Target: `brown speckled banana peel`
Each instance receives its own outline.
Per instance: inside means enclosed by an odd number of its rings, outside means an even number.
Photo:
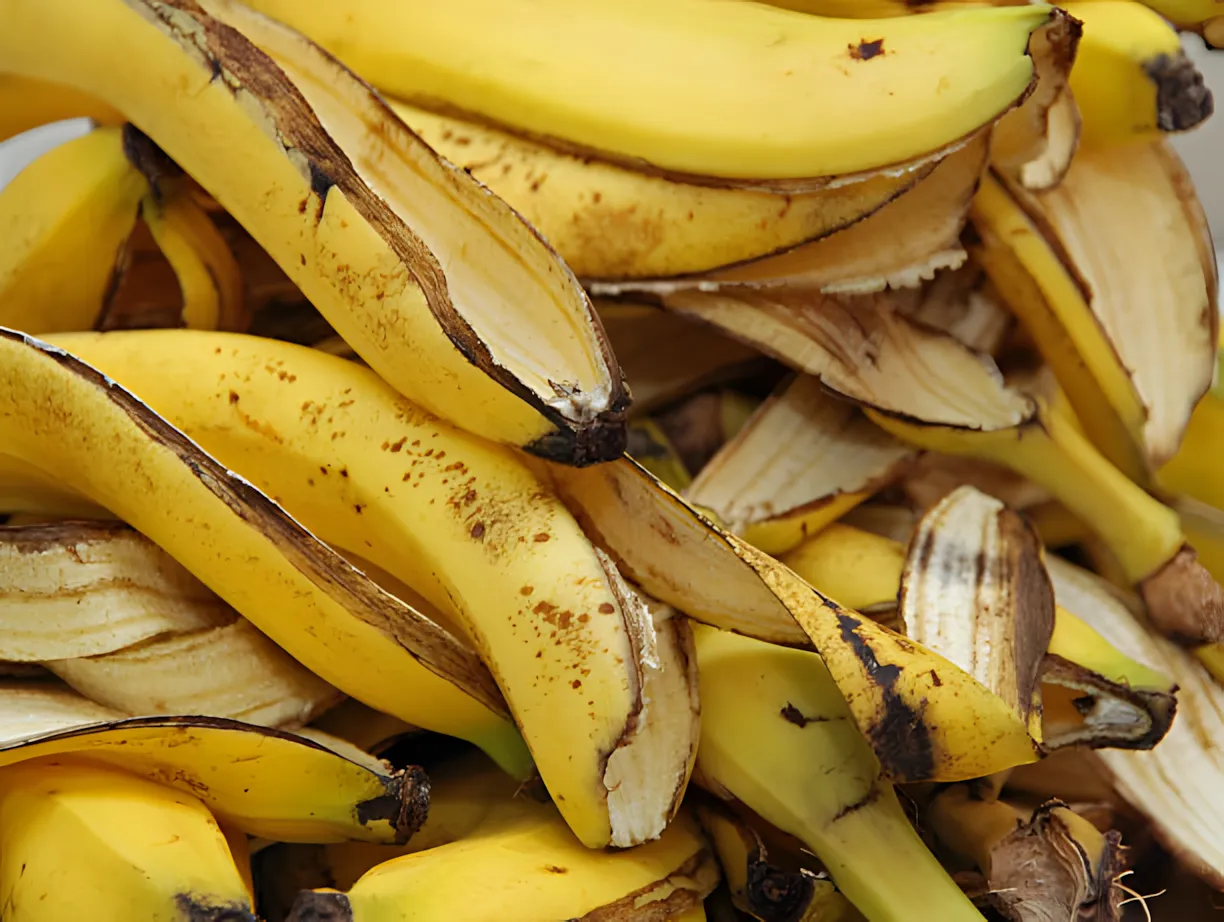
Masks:
[[[966,779],[1037,759],[1038,754],[1025,723],[1006,703],[944,658],[819,594],[788,568],[715,525],[627,458],[618,462],[581,470],[552,466],[552,472],[562,493],[594,539],[611,553],[624,573],[647,591],[695,619],[731,631],[790,646],[816,646],[849,704],[853,718],[874,747],[887,775],[900,781]]]
[[[6,452],[105,505],[159,545],[307,667],[355,698],[413,723],[472,739],[514,771],[525,771],[525,754],[496,685],[471,649],[355,570],[249,483],[231,473],[137,399],[91,367],[53,347],[10,331],[0,331],[0,372]],[[246,578],[252,567],[259,567],[260,581]]]
[[[111,376],[218,459],[278,502],[321,539],[368,560],[418,593],[463,631],[498,683],[533,755],[537,768],[577,835],[591,846],[631,845],[659,834],[682,791],[691,759],[686,742],[695,739],[678,648],[665,647],[647,609],[606,557],[601,557],[564,505],[516,452],[459,430],[408,402],[370,370],[306,347],[251,336],[176,330],[65,334],[56,343]],[[655,694],[647,685],[680,677],[680,694]],[[397,715],[424,727],[425,718]]]
[[[395,773],[384,762],[318,734],[316,740],[283,731],[220,718],[189,716],[110,718],[98,713],[99,706],[53,683],[8,682],[0,685],[0,709],[21,711],[28,716],[16,737],[6,728],[0,743],[0,767],[42,758],[71,757],[115,766],[199,795],[213,811],[247,833],[283,841],[328,842],[353,840],[388,843],[406,841],[425,819],[429,784],[419,767]]]
[[[373,91],[300,36],[265,22],[260,42],[278,47],[296,80],[227,21],[233,16],[254,29],[253,14],[220,0],[88,0],[5,0],[0,12],[6,27],[0,42],[0,71],[55,81],[96,94],[128,117],[236,217],[354,348],[394,386],[417,402],[487,437],[523,447],[566,464],[594,463],[617,455],[624,446],[624,383],[587,298],[566,266],[506,204],[436,155],[398,120]],[[116,55],[144,62],[140,74],[107,63]]]

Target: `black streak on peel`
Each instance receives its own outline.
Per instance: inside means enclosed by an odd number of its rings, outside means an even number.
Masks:
[[[418,766],[409,766],[387,782],[388,794],[356,804],[356,816],[363,826],[382,821],[390,823],[396,831],[396,844],[407,842],[421,827],[428,818],[431,785],[428,777],[423,769]]]
[[[332,187],[337,187],[360,216],[381,236],[424,295],[428,307],[446,336],[467,360],[558,428],[525,448],[549,460],[580,466],[616,459],[624,450],[628,395],[621,372],[603,327],[577,281],[557,256],[556,268],[577,298],[581,299],[596,333],[600,355],[610,373],[612,388],[607,407],[590,420],[578,422],[567,417],[494,359],[485,343],[452,303],[444,271],[437,257],[388,205],[366,185],[343,150],[328,133],[298,89],[273,60],[236,29],[208,15],[194,0],[167,0],[155,6],[146,0],[141,4],[177,42],[200,49],[211,72],[220,69],[262,103],[266,114],[274,121],[283,149],[300,153],[309,166],[311,189],[321,198],[316,217],[321,219],[323,198]],[[303,39],[299,48],[338,82],[353,81],[368,96],[369,109],[386,118],[366,123],[370,131],[399,133],[392,141],[415,147],[445,163],[385,105],[373,90],[317,45]],[[199,25],[199,36],[185,36],[181,25],[160,10],[162,6],[188,14]],[[520,222],[524,231],[555,255],[555,251],[513,210],[496,200],[504,209],[507,222]]]
[[[796,707],[792,704],[788,702],[786,706],[781,709],[780,713],[783,719],[801,728],[805,728],[809,723],[825,722],[830,719],[824,716],[810,717],[806,716]]]
[[[880,664],[871,648],[858,634],[859,620],[843,612],[838,612],[837,616],[842,636],[865,667],[869,680],[878,688],[882,698],[882,714],[877,723],[866,729],[868,737],[885,773],[898,782],[929,780],[935,772],[934,751],[929,729],[924,722],[922,713],[899,695],[894,687],[901,673],[901,666]]]

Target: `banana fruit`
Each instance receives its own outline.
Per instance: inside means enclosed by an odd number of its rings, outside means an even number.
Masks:
[[[19,922],[49,922],[88,918],[117,922],[130,919],[255,921],[253,897],[218,822],[197,796],[111,768],[68,760],[26,764],[6,769],[0,777],[0,895],[6,918]],[[65,882],[65,868],[71,871],[70,883]]]
[[[417,767],[393,772],[388,765],[317,731],[308,736],[219,718],[184,716],[126,718],[54,683],[16,681],[0,685],[0,768],[52,757],[68,757],[116,767],[197,795],[220,817],[249,834],[285,841],[329,842],[349,839],[387,843],[407,840],[424,820],[428,799],[428,781]]]
[[[12,74],[1,74],[0,79],[0,135],[0,142],[40,126],[67,119],[85,117],[100,125],[121,125],[125,120],[121,113],[89,93],[50,82],[26,78]]]
[[[704,626],[694,628],[702,687],[703,719],[696,780],[715,795],[736,799],[780,829],[799,838],[824,863],[841,892],[869,921],[900,920],[918,900],[926,912],[945,920],[980,920],[980,916],[918,838],[869,747],[855,729],[841,694],[815,653],[780,647]],[[870,872],[871,867],[885,861],[892,871],[882,876]]]
[[[236,477],[138,401],[90,367],[52,347],[11,332],[0,332],[0,380],[6,433],[4,455],[19,458],[20,468],[40,470],[43,481],[67,483],[111,510],[155,542],[306,667],[345,693],[412,723],[469,738],[483,746],[513,773],[526,774],[526,753],[492,679],[469,647],[409,606],[383,590],[316,539],[246,481]],[[260,580],[247,579],[251,567],[259,567]]]
[[[0,257],[0,325],[37,332],[93,328],[108,307],[127,259],[127,245],[139,216],[141,199],[148,191],[148,182],[126,155],[124,129],[113,127],[96,129],[40,155],[0,191],[0,234],[6,242]]]
[[[288,915],[287,922],[334,919],[340,922],[383,922],[444,919],[454,922],[484,922],[496,919],[518,922],[540,919],[615,918],[633,922],[677,918],[697,906],[719,881],[718,866],[694,819],[682,812],[658,840],[626,852],[608,853],[584,849],[555,812],[546,810],[543,816],[494,823],[478,829],[470,838],[392,859],[370,869],[345,892],[334,890],[303,891]]]
[[[630,845],[659,835],[683,789],[696,739],[690,695],[656,695],[652,682],[687,684],[682,640],[668,623],[653,624],[646,606],[622,580],[612,561],[598,554],[561,502],[508,450],[454,429],[406,402],[368,370],[300,346],[228,334],[173,331],[146,331],[65,335],[55,341],[125,386],[222,461],[278,501],[323,539],[373,561],[459,623],[498,681],[546,784],[581,839],[591,845]],[[555,734],[558,723],[572,732]]]
[[[430,409],[476,431],[566,463],[585,464],[617,456],[624,446],[624,396],[620,374],[580,286],[539,237],[507,207],[470,178],[439,159],[389,112],[376,94],[303,38],[228,2],[152,3],[5,0],[0,14],[7,25],[0,46],[0,71],[63,83],[113,104],[234,215],[354,348],[398,389]],[[138,79],[92,52],[103,41],[117,56],[144,61],[146,75]],[[239,30],[251,31],[276,62]]]

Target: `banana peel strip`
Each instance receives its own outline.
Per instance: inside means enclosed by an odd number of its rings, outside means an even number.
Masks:
[[[418,767],[395,772],[385,763],[334,740],[336,747],[290,732],[215,717],[173,716],[119,718],[73,692],[50,683],[9,682],[0,684],[0,726],[8,725],[0,742],[0,767],[32,759],[66,756],[109,764],[188,792],[201,799],[220,817],[248,834],[284,841],[339,841],[347,839],[389,843],[406,841],[425,819],[428,802],[428,780]]]
[[[186,633],[224,626],[238,617],[234,611],[159,547],[123,523],[81,520],[17,526],[0,526],[0,659],[21,662],[37,662],[110,653],[159,636]]]
[[[1178,715],[1162,742],[1148,753],[1103,748],[1093,755],[1119,793],[1148,818],[1157,837],[1178,859],[1217,889],[1224,886],[1224,743],[1224,687],[1216,683],[1192,654],[1152,632],[1142,621],[1142,607],[1133,596],[1127,596],[1094,575],[1065,563],[1050,568],[1057,599],[1127,656],[1167,674],[1177,685]]]
[[[1012,315],[1003,304],[984,271],[977,264],[970,263],[958,270],[941,272],[926,286],[922,299],[907,316],[914,322],[949,334],[974,352],[992,356],[1001,348],[1014,322]]]
[[[1205,214],[1188,172],[1167,140],[1140,144],[1092,147],[1078,154],[1062,185],[1034,195],[1009,183],[1013,196],[1055,249],[1083,291],[1089,309],[1105,333],[1147,414],[1135,436],[1153,471],[1175,454],[1197,402],[1211,386],[1219,327],[1218,280],[1214,248]],[[1133,236],[1134,227],[1159,229],[1150,235]]]
[[[593,295],[603,297],[652,295],[668,308],[707,295],[776,288],[786,288],[829,293],[869,293],[892,287],[915,287],[934,276],[936,270],[959,267],[967,257],[959,239],[988,151],[988,132],[975,135],[964,147],[947,156],[926,176],[877,211],[846,228],[815,241],[756,260],[712,272],[666,278],[586,283]]]
[[[1018,513],[970,486],[956,489],[921,517],[909,546],[898,598],[899,611],[908,637],[953,662],[996,695],[1039,735],[1040,705],[1037,697],[1043,659],[1054,628],[1054,597],[1043,563],[1042,545],[1036,533]]]
[[[714,512],[728,529],[768,553],[777,554],[791,549],[900,476],[914,451],[867,421],[856,407],[827,395],[816,377],[800,375],[779,388],[758,410],[741,431],[708,462],[684,494],[689,502]]]
[[[1061,801],[1052,799],[1038,806],[1028,817],[1008,803],[983,796],[971,784],[947,787],[928,805],[925,820],[940,842],[957,855],[972,862],[986,878],[986,901],[1011,922],[1082,918],[1105,922],[1118,922],[1123,891],[1113,884],[1124,867],[1120,833],[1115,830],[1103,833]]]
[[[245,527],[256,529],[324,595],[341,603],[349,614],[384,633],[428,669],[457,686],[497,714],[508,714],[508,709],[489,671],[472,650],[418,611],[382,589],[300,525],[247,481],[225,468],[122,387],[87,364],[57,348],[17,332],[0,328],[0,352],[18,355],[81,392],[95,394],[115,424],[169,457],[177,474],[198,485],[242,520]]]
[[[651,305],[596,300],[595,307],[623,372],[632,397],[630,416],[639,416],[703,388],[731,379],[767,361],[757,350],[709,326]]]
[[[895,781],[963,780],[1037,759],[1037,750],[1025,724],[1005,703],[948,660],[820,595],[785,566],[715,525],[628,458],[582,470],[549,465],[556,487],[592,539],[611,554],[623,572],[650,594],[702,622],[776,643],[816,647],[846,699],[854,719],[875,750],[887,775]]]
[[[1031,417],[1034,411],[1030,398],[1007,387],[991,357],[972,351],[952,335],[917,322],[910,316],[922,303],[923,294],[912,290],[891,291],[871,295],[833,296],[810,292],[766,290],[743,293],[693,296],[691,303],[670,305],[672,310],[711,324],[773,356],[793,368],[818,377],[826,388],[865,406],[924,422],[988,430],[1015,427]]]

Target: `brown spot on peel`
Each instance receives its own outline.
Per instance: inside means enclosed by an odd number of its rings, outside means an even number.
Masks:
[[[1157,91],[1156,122],[1160,131],[1173,132],[1185,131],[1195,127],[1212,115],[1214,110],[1213,94],[1205,84],[1202,74],[1184,52],[1178,51],[1175,55],[1160,54],[1144,63],[1144,71],[1155,85]]]
[[[862,39],[858,45],[852,45],[848,46],[849,55],[853,60],[860,61],[868,61],[875,57],[884,55],[884,38],[872,40]]]

